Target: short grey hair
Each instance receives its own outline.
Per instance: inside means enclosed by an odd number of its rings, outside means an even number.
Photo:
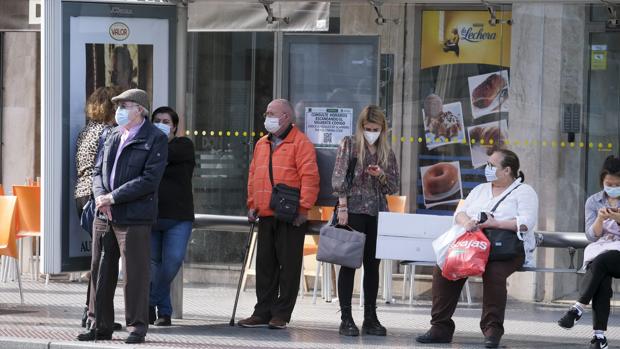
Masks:
[[[140,106],[142,109],[142,116],[146,118],[149,118],[150,114],[149,110],[142,106]]]
[[[286,112],[294,122],[295,118],[296,120],[296,114],[294,108],[290,102],[289,100],[280,98],[282,99],[275,99],[271,102],[276,102],[282,105],[283,105],[286,110]]]

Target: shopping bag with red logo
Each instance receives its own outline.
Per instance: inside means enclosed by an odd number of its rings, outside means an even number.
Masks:
[[[456,280],[464,278],[483,274],[489,257],[490,249],[489,241],[482,231],[479,229],[475,231],[465,233],[453,242],[449,248],[445,263],[442,269],[442,275],[449,280]]]

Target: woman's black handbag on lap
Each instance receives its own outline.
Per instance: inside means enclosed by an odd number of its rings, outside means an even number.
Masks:
[[[489,240],[491,248],[488,261],[501,261],[513,259],[524,254],[524,245],[517,232],[511,230],[491,228],[482,229]],[[513,191],[521,185],[519,184],[497,202],[491,211],[491,213],[495,212],[500,203]],[[483,223],[487,218],[485,213],[481,213],[481,218],[479,223]]]

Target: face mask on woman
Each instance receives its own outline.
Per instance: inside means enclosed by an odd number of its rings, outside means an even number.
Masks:
[[[156,123],[153,125],[158,128],[160,130],[167,136],[169,135],[171,130],[171,126],[168,125],[160,122]]]
[[[123,126],[127,125],[129,122],[129,113],[128,109],[122,107],[118,107],[115,114],[115,120],[118,125],[122,127]]]
[[[367,142],[371,145],[372,145],[377,141],[380,136],[381,132],[376,132],[364,131],[364,136]]]
[[[273,134],[273,133],[278,131],[280,129],[279,118],[277,117],[266,117],[265,120],[264,124],[265,128],[268,132]]]
[[[616,187],[604,186],[604,190],[606,194],[610,197],[615,198],[620,197],[620,187]]]
[[[485,175],[487,182],[491,182],[496,180],[498,179],[497,176],[496,171],[497,173],[497,168],[488,164],[487,164],[485,168]]]

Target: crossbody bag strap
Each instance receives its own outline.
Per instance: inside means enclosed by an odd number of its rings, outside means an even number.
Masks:
[[[273,188],[274,186],[273,174],[272,161],[272,154],[273,152],[271,144],[269,144],[270,151],[269,158],[269,173],[270,181]]]
[[[508,196],[522,184],[519,184],[516,186],[500,199],[494,206],[491,210],[490,213],[494,213],[502,201]]]

